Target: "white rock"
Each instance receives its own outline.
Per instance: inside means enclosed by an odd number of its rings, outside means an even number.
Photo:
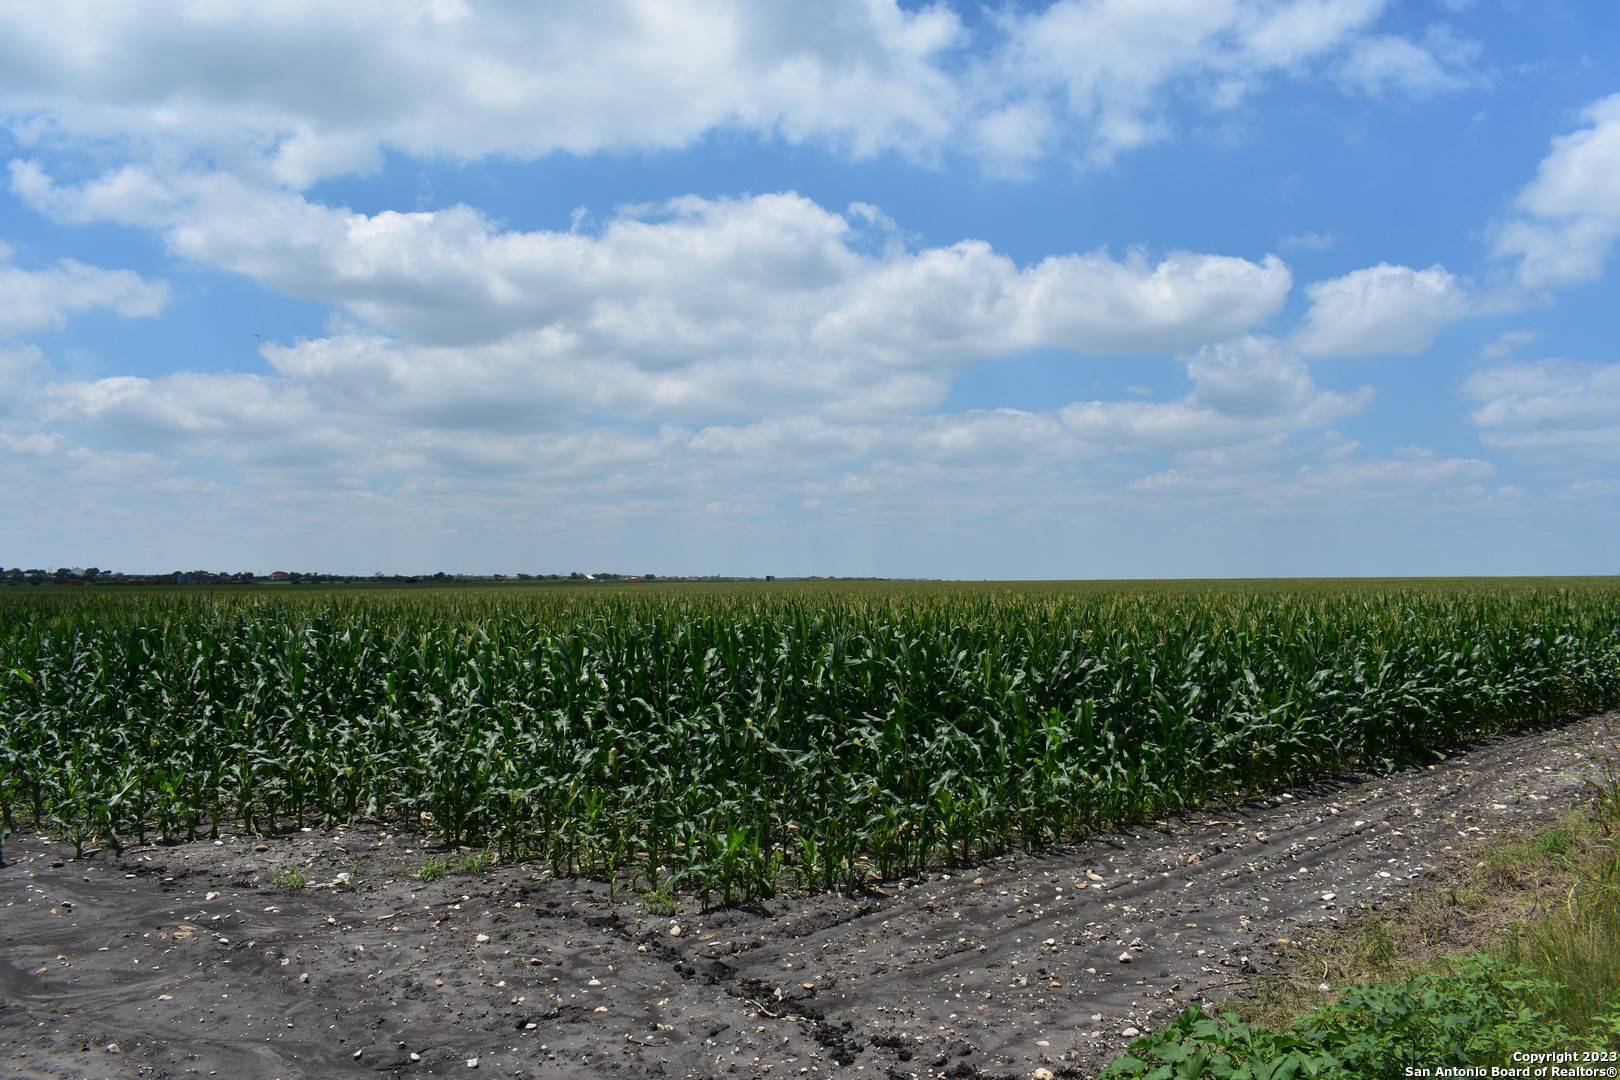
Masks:
[[[469,1068],[477,1068],[479,1064],[479,1057],[474,1057],[466,1059],[466,1066]]]

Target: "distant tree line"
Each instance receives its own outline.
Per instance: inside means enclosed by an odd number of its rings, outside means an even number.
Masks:
[[[437,572],[429,574],[383,574],[361,575],[303,571],[273,571],[267,574],[248,571],[173,570],[161,573],[133,573],[96,568],[59,567],[53,570],[0,567],[0,586],[168,585],[197,585],[234,586],[260,584],[389,584],[394,585],[514,582],[572,584],[604,583],[776,581],[775,575],[756,577],[725,575],[687,575],[629,574],[611,571],[554,573],[476,574]],[[802,581],[881,580],[874,578],[816,577],[789,579]]]
[[[720,575],[677,577],[652,573],[630,574],[612,571],[553,573],[473,574],[438,572],[427,574],[384,574],[359,575],[308,571],[273,571],[269,573],[246,571],[173,570],[161,573],[133,573],[95,568],[60,567],[53,570],[34,568],[0,567],[0,586],[65,586],[138,584],[218,585],[283,584],[387,584],[391,585],[512,582],[535,583],[633,583],[663,581],[736,581],[757,579]]]
[[[250,584],[259,579],[252,571],[238,571],[179,570],[158,574],[135,574],[102,570],[96,567],[78,568],[60,567],[53,570],[14,567],[0,569],[0,584],[15,585],[161,584]]]

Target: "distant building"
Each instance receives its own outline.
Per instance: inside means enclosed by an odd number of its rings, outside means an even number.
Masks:
[[[290,580],[290,576],[289,572],[277,570],[271,573],[270,578],[274,581],[286,581]]]

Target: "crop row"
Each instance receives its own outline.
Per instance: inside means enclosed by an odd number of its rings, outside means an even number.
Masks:
[[[1287,788],[1351,769],[1407,766],[1480,736],[1620,703],[1620,589],[1591,582],[1580,586],[1131,590],[816,590],[323,593],[305,597],[92,594],[70,601],[0,595],[0,828],[30,821],[85,846],[366,819],[428,830],[448,841],[551,862],[556,871],[692,889],[728,900],[767,894],[784,883],[830,889],[1062,839],[1232,796]]]

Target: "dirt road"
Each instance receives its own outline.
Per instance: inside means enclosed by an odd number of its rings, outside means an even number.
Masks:
[[[1027,1077],[1042,1066],[1058,1076],[1090,1076],[1131,1037],[1202,997],[1230,993],[1248,973],[1275,965],[1279,939],[1295,939],[1407,890],[1491,838],[1552,819],[1579,798],[1583,749],[1597,744],[1605,723],[1592,719],[1475,748],[1428,769],[1206,813],[1032,857],[1012,857],[859,896],[780,900],[749,910],[650,916],[639,900],[521,866],[424,883],[413,876],[432,852],[416,838],[363,829],[134,849],[71,860],[71,848],[15,837],[0,875],[0,1078],[221,1076],[234,1080],[316,1077],[700,1077],[759,1074],[834,1077]],[[287,889],[289,869],[307,877],[305,888]]]

